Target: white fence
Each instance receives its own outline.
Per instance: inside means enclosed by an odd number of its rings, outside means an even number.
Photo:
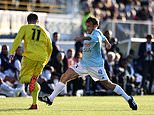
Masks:
[[[124,56],[127,56],[128,55],[130,50],[133,49],[135,52],[135,57],[138,57],[138,52],[139,46],[142,42],[146,42],[146,39],[144,38],[131,38],[129,39],[123,40],[119,42],[118,46],[120,49],[120,50]],[[152,39],[152,42],[154,42],[154,39]]]
[[[39,21],[40,25],[44,26],[50,33],[52,37],[52,33],[56,31],[60,33],[61,35],[61,40],[70,40],[72,41],[74,37],[80,33],[81,17],[80,15],[64,14],[57,14],[39,13],[35,13],[38,14],[40,20]],[[27,15],[31,12],[12,11],[0,10],[0,35],[12,35],[16,34],[21,26],[27,22],[26,19]]]
[[[101,30],[108,30],[108,29],[112,30],[113,34],[113,36],[118,38],[119,42],[120,41],[132,38],[143,38],[148,34],[154,34],[154,22],[148,21],[135,21],[129,20],[125,21],[119,20],[112,21],[114,20],[106,20],[108,21],[103,21],[100,26]]]
[[[26,19],[27,15],[31,12],[14,11],[0,10],[0,35],[7,34],[13,34],[18,32],[20,27],[27,22]],[[40,23],[39,21],[40,25],[45,26],[45,21],[47,17],[47,13],[37,13],[38,17],[39,15]]]
[[[138,44],[143,41],[143,39],[148,33],[154,34],[154,22],[146,21],[127,21],[115,20],[117,21],[110,20],[106,20],[108,21],[104,21],[100,24],[100,28],[103,32],[104,31],[109,29],[112,30],[113,35],[111,36],[116,37],[117,37],[120,43],[119,45],[123,51],[122,52],[127,55],[129,51],[132,47],[136,49],[137,49]],[[41,13],[37,13],[39,17],[40,21],[40,25],[41,25],[47,28],[51,35],[52,37],[52,33],[56,31],[60,33],[61,35],[61,41],[60,46],[64,47],[63,49],[67,49],[66,46],[67,47],[66,43],[70,44],[71,42],[71,47],[68,45],[70,48],[73,46],[74,42],[74,37],[79,35],[80,33],[81,17],[80,15],[72,14],[55,14]],[[0,35],[6,34],[11,35],[17,33],[21,25],[26,24],[26,19],[27,15],[31,12],[12,11],[2,10],[0,10]],[[3,39],[1,41],[0,39],[0,44],[5,43]],[[69,41],[64,43],[63,41]],[[133,40],[137,40],[138,41],[133,41]]]
[[[127,56],[131,48],[132,49],[135,51],[136,58],[137,57],[138,49],[141,42],[145,42],[146,41],[145,36],[148,34],[154,34],[154,22],[146,21],[134,21],[126,20],[128,21],[116,20],[117,21],[110,20],[106,20],[108,21],[103,21],[100,26],[100,29],[103,31],[107,30],[111,30],[113,34],[112,35],[113,37],[117,37],[118,38],[120,51],[125,55],[123,56]]]
[[[60,33],[61,35],[61,40],[68,41],[73,41],[73,38],[80,33],[81,19],[82,17],[78,14],[55,14],[41,13],[37,13],[39,16],[40,21],[40,25],[41,25],[47,28],[51,35],[52,35],[52,33],[56,31]],[[150,33],[154,34],[154,22],[146,21],[129,21],[131,20],[126,21],[116,20],[117,21],[110,20],[106,20],[108,21],[103,21],[100,25],[100,29],[103,31],[110,29],[113,33],[113,37],[117,37],[119,41],[120,41],[132,38],[143,38],[147,35],[146,34]],[[26,24],[26,19],[27,15],[31,12],[12,11],[2,10],[0,10],[0,35],[6,35],[4,34],[11,35],[17,33],[21,25]]]

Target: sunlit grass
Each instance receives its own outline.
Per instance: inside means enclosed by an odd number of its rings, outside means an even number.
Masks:
[[[37,110],[30,110],[26,109],[29,108],[31,104],[32,99],[30,98],[0,98],[0,115],[47,115],[154,115],[154,96],[136,96],[134,97],[136,101],[138,104],[138,110],[136,111],[132,111],[129,107],[128,105],[122,97],[118,96],[100,96],[98,97],[57,97],[54,102],[52,106],[49,106],[44,103],[40,102],[38,103],[39,107],[39,109]]]

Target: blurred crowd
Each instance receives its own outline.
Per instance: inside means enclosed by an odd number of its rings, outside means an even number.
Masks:
[[[114,20],[119,19],[124,20],[122,21],[129,20],[136,20],[153,21],[154,19],[154,1],[152,0],[80,0],[81,6],[80,6],[82,10],[86,15],[87,13],[88,9],[90,13],[94,14],[94,16],[101,20],[112,19]]]
[[[138,52],[139,58],[135,58],[135,53],[132,48],[128,56],[123,56],[118,47],[118,38],[112,37],[112,32],[109,30],[103,32],[104,34],[110,42],[112,46],[110,50],[105,49],[105,47],[102,47],[102,55],[105,59],[105,68],[110,80],[120,85],[130,95],[135,95],[152,94],[152,88],[154,76],[154,72],[153,68],[154,62],[154,43],[150,42],[154,35],[149,34],[146,36],[147,42],[141,43]],[[57,42],[60,38],[60,33],[54,31],[52,38],[53,52],[50,60],[44,69],[38,80],[41,87],[41,92],[40,90],[39,96],[50,95],[53,90],[56,84],[60,79],[61,75],[70,67],[81,60],[82,56],[82,41],[77,41],[75,44],[75,49],[71,48],[66,52],[57,45]],[[7,45],[3,45],[1,49],[0,58],[0,94],[2,95],[14,97],[17,96],[22,96],[26,97],[30,96],[28,89],[28,84],[21,84],[18,79],[21,67],[21,62],[23,49],[20,45],[16,51],[14,60],[11,62],[9,62],[8,55],[9,50]],[[88,75],[84,78],[79,78],[72,81],[67,84],[67,87],[65,87],[60,95],[62,96],[67,95],[67,96],[98,95],[113,95],[112,91],[107,90],[98,83],[97,81],[95,85],[94,82]]]
[[[94,14],[97,18],[102,19],[100,20],[112,19],[117,20],[115,19],[130,20],[144,20],[153,21],[154,19],[154,1],[152,0],[78,0],[79,2],[79,6],[81,9],[81,11],[85,11],[90,8],[90,12]],[[71,6],[67,5],[70,3],[72,6],[77,3],[73,2],[75,1],[65,0],[6,0],[4,1],[12,2],[12,5],[14,5],[14,7],[22,7],[18,9],[15,10],[22,10],[23,7],[28,7],[28,3],[32,3],[37,4],[36,6],[34,5],[32,6],[37,8],[41,7],[48,8],[45,10],[43,11],[49,12],[47,9],[51,8],[50,7],[43,4],[55,5],[63,5],[69,7]],[[57,6],[55,6],[54,8],[55,10]],[[20,4],[21,2],[25,4]],[[6,8],[1,7],[4,9]],[[2,4],[0,4],[0,5],[4,5]]]

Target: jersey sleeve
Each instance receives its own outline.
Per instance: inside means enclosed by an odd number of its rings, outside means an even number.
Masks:
[[[102,39],[102,43],[103,42],[107,39],[106,38],[100,30],[99,28],[97,31],[100,35]]]
[[[12,47],[10,51],[10,54],[14,54],[15,51],[20,44],[24,36],[24,27],[22,26],[19,31],[17,35],[14,40],[14,43],[13,41]]]
[[[102,41],[103,43],[106,39],[106,38],[102,33]]]
[[[91,34],[87,36],[91,38],[90,42],[99,42],[98,39],[98,37],[101,37],[99,33],[99,32],[96,31]]]

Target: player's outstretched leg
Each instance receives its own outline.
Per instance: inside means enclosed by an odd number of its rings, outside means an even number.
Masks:
[[[73,79],[75,79],[79,76],[73,69],[69,68],[61,77],[60,82],[56,84],[56,86],[54,90],[50,96],[39,97],[39,100],[46,103],[46,104],[51,105],[52,105],[54,98],[62,91],[65,86],[65,84],[69,81]]]
[[[137,108],[137,105],[132,96],[131,95],[131,99],[128,100],[129,105],[132,110],[137,110],[138,106]]]
[[[132,96],[128,96],[126,93],[119,85],[115,84],[115,88],[112,90],[119,95],[121,95],[123,98],[124,96],[124,98],[128,103],[131,109],[133,110],[137,110],[137,105]]]
[[[57,83],[55,88],[51,95],[48,97],[49,96],[39,97],[39,100],[43,102],[44,102],[49,105],[52,105],[53,101],[54,98],[62,91],[65,86],[65,84],[61,82]]]
[[[45,97],[38,97],[39,101],[45,102],[46,104],[51,105],[52,105],[53,102],[51,101],[50,100],[48,96],[43,96]]]
[[[106,87],[108,89],[112,90],[119,95],[120,95],[127,101],[129,105],[132,110],[137,110],[137,105],[132,96],[128,96],[124,90],[118,85],[113,83],[109,80],[104,80],[106,81],[101,81],[102,85]]]

